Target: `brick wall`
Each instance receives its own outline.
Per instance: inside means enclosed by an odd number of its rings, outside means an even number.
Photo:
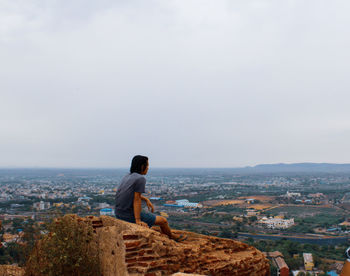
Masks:
[[[269,265],[267,260],[263,254],[255,248],[234,240],[224,239],[196,234],[191,232],[175,231],[178,233],[184,233],[189,237],[186,241],[179,243],[169,239],[164,235],[156,231],[109,217],[102,216],[101,218],[89,218],[95,220],[97,241],[99,243],[101,264],[104,276],[111,275],[145,275],[149,276],[170,275],[177,272],[194,273],[205,275],[258,275],[256,276],[269,275]]]

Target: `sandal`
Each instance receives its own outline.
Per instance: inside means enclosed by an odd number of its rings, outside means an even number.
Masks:
[[[173,238],[174,241],[179,242],[185,241],[187,238],[188,237],[184,234],[180,234],[180,236],[176,238]]]

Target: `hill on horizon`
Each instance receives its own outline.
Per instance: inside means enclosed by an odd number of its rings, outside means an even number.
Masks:
[[[180,173],[183,174],[209,174],[213,173],[234,174],[244,174],[285,173],[350,173],[350,163],[339,164],[335,163],[317,163],[305,162],[303,163],[284,163],[260,164],[253,166],[240,167],[212,168],[209,167],[205,168],[170,168],[154,167],[150,170],[150,174],[172,175]],[[126,168],[58,168],[0,168],[0,174],[33,175],[39,174],[42,175],[50,175],[60,173],[64,173],[68,175],[91,174],[106,174],[111,176],[116,175],[123,175],[130,170]]]
[[[260,164],[256,166],[241,168],[247,172],[258,173],[288,173],[292,172],[299,173],[297,172],[308,173],[314,172],[323,173],[350,173],[350,164],[344,163],[346,164],[326,163],[310,163],[307,162],[303,163],[292,163],[288,164],[284,163],[270,164]]]

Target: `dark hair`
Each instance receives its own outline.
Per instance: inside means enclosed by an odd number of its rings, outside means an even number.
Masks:
[[[145,170],[148,161],[148,157],[139,155],[135,155],[132,160],[130,169],[130,173],[134,173],[135,172],[141,174],[143,170]]]

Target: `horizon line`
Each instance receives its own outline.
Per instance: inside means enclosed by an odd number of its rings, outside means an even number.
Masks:
[[[350,163],[340,163],[318,162],[300,162],[288,163],[281,162],[277,163],[260,163],[255,165],[251,165],[231,167],[224,166],[220,167],[211,167],[207,166],[199,167],[192,166],[182,167],[160,167],[156,166],[150,168],[154,169],[237,169],[252,168],[263,165],[290,165],[303,164],[334,165],[350,165]],[[84,167],[75,166],[69,167],[58,166],[56,167],[34,166],[31,167],[27,166],[0,166],[0,170],[9,169],[49,169],[47,170],[54,169],[86,169],[84,170],[92,169],[90,170],[97,169],[104,169],[108,170],[117,169],[117,170],[124,169],[129,169],[129,167],[94,167],[90,166]]]

